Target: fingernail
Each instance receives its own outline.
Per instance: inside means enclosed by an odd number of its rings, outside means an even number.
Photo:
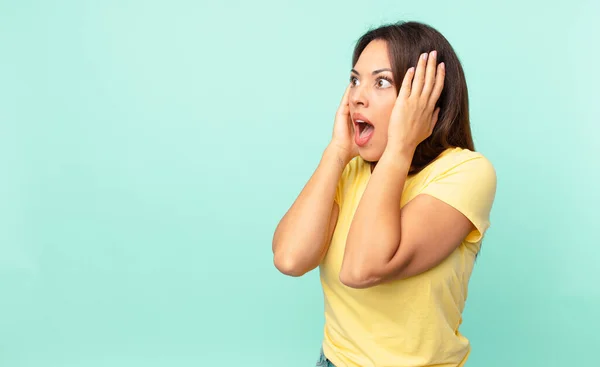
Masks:
[[[433,50],[435,51],[432,51],[431,55],[432,57],[436,57],[437,55],[437,51]]]
[[[423,60],[427,60],[428,54],[427,53],[423,53],[421,56]]]
[[[440,65],[441,69],[444,70],[445,70],[445,65],[443,61]]]

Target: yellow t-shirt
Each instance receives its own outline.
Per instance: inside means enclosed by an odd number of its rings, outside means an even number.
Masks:
[[[370,165],[359,157],[354,158],[346,167],[339,182],[335,198],[340,207],[337,225],[329,249],[320,266],[320,275],[325,301],[325,319],[323,349],[325,356],[338,367],[414,367],[419,366],[454,367],[463,366],[470,352],[470,342],[458,331],[467,295],[467,286],[482,238],[489,225],[489,217],[496,190],[496,175],[492,164],[480,153],[460,148],[449,148],[422,171],[406,180],[400,206],[404,205],[421,193],[429,194],[453,206],[465,215],[476,227],[450,256],[437,266],[421,274],[405,279],[390,282],[364,289],[355,289],[346,286],[338,280],[348,231],[354,214],[371,175]]]

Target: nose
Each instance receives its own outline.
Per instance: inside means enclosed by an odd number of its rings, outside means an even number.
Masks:
[[[358,106],[367,107],[368,105],[368,92],[366,91],[366,87],[365,87],[361,85],[357,85],[352,88],[351,93],[350,100],[352,104],[354,107]]]

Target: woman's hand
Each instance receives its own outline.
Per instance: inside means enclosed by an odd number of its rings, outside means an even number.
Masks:
[[[434,108],[443,88],[445,71],[444,63],[437,64],[437,54],[434,50],[431,54],[422,54],[418,62],[417,68],[412,67],[406,73],[395,104],[391,114],[388,129],[388,139],[386,150],[393,154],[404,153],[414,154],[416,147],[431,134],[438,119],[440,108]]]
[[[359,154],[357,146],[354,141],[354,126],[351,119],[349,109],[349,96],[350,84],[346,89],[335,116],[332,139],[329,146],[335,148],[341,154],[341,158],[348,162]]]

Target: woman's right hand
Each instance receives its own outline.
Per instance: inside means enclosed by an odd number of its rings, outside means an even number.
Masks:
[[[333,132],[332,138],[330,146],[338,151],[342,158],[348,162],[353,158],[359,155],[358,148],[354,141],[354,126],[350,117],[349,104],[349,95],[350,85],[348,85],[343,96],[335,116]]]

